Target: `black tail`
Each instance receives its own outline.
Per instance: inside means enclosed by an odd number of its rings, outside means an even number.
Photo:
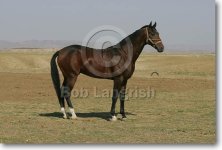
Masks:
[[[52,56],[50,64],[51,66],[51,76],[54,87],[59,101],[60,103],[61,96],[60,81],[59,74],[56,62],[56,59],[59,53],[59,51],[58,51]]]

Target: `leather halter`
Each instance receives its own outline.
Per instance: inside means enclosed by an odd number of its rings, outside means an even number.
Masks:
[[[161,39],[160,38],[156,39],[151,39],[149,36],[148,29],[146,27],[147,39],[146,41],[147,43],[150,42],[154,45],[159,44],[157,43],[162,43]],[[155,41],[157,42],[154,42]]]

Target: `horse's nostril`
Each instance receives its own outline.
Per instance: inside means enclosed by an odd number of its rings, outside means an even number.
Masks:
[[[164,46],[161,46],[161,50],[164,50]]]
[[[163,52],[164,51],[164,47],[162,46],[161,45],[158,49],[158,52]]]

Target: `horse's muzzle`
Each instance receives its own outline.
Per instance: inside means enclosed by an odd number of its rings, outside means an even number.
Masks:
[[[160,46],[162,47],[158,47],[157,50],[159,52],[163,52],[164,50],[164,46]]]

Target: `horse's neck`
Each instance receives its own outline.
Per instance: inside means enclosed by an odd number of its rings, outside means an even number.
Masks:
[[[138,44],[133,48],[133,52],[134,51],[132,62],[133,60],[134,64],[140,55],[145,45],[145,41],[144,43]]]
[[[143,34],[145,33],[141,30],[139,30],[135,32],[134,35],[135,36],[132,36],[131,40],[133,47],[133,54],[132,61],[135,63],[142,51],[146,43],[146,34]]]
[[[120,44],[121,50],[123,51],[122,53],[123,55],[127,55],[128,59],[130,57],[133,63],[135,63],[143,49],[146,43],[146,35],[142,30],[138,30],[136,31],[121,41],[118,45]]]

